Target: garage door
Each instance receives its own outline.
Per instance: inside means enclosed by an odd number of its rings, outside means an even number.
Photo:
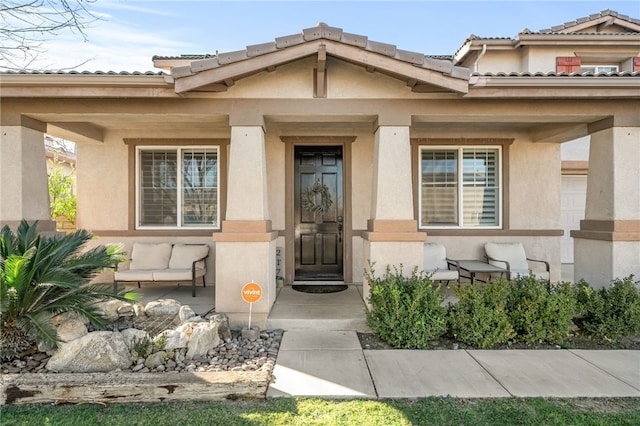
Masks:
[[[564,233],[561,246],[561,263],[574,263],[573,250],[573,238],[570,237],[570,230],[579,230],[580,220],[584,219],[587,183],[587,176],[581,176],[563,175],[561,189],[561,220]]]

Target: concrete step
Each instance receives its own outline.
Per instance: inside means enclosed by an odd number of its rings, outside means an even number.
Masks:
[[[356,285],[349,285],[346,291],[326,294],[313,294],[298,292],[287,286],[281,289],[274,305],[267,319],[267,328],[272,329],[295,330],[327,330],[338,331],[349,330],[366,332],[370,331],[366,323],[366,308],[360,292]]]

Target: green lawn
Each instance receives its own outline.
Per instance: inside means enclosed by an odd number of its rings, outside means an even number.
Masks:
[[[340,425],[368,426],[383,425],[562,425],[640,425],[640,398],[560,399],[516,398],[471,400],[450,398],[431,398],[415,400],[392,400],[382,401],[360,400],[341,401],[335,400],[281,398],[263,401],[233,401],[209,403],[178,403],[109,405],[87,404],[57,406],[41,405],[1,407],[0,422],[1,426],[18,425],[149,425],[157,426],[168,425]]]

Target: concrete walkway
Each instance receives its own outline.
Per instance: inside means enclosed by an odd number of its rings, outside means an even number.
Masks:
[[[362,350],[355,331],[337,331],[293,330],[284,334],[267,397],[293,396],[343,398],[412,398],[434,396],[448,396],[470,398],[501,397],[640,397],[640,351],[622,350],[373,350]]]

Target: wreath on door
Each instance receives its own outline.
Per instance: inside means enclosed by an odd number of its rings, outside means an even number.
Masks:
[[[311,187],[302,192],[301,197],[301,205],[304,210],[316,214],[324,214],[330,209],[333,203],[328,187],[317,180]]]

